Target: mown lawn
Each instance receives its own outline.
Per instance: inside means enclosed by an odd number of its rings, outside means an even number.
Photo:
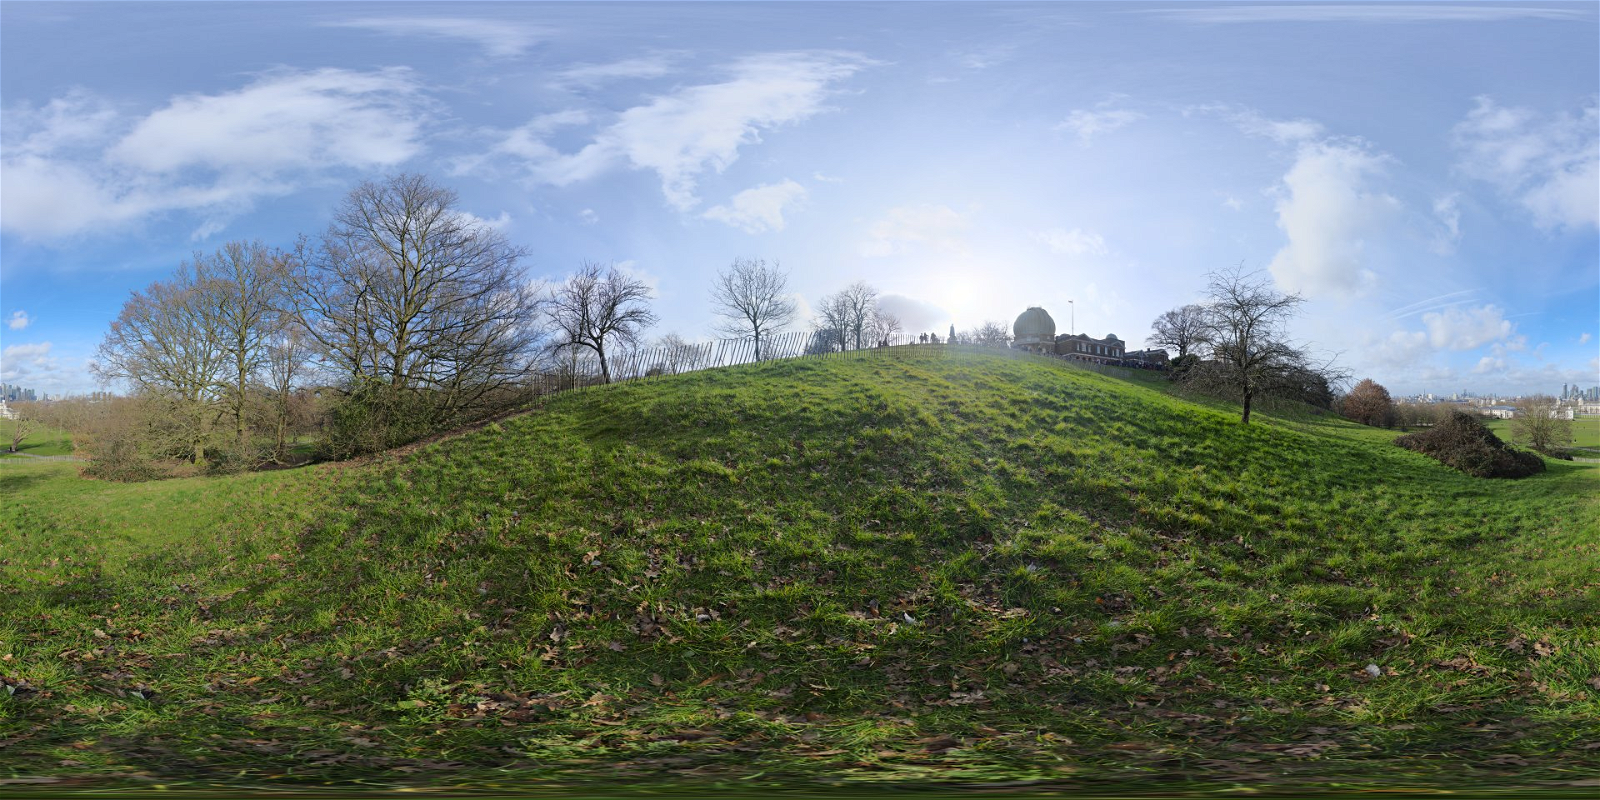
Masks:
[[[916,347],[901,354],[780,362],[566,394],[536,412],[396,458],[248,476],[125,486],[82,481],[67,464],[0,470],[0,671],[11,691],[0,699],[0,772],[166,785],[493,784],[807,786],[1037,781],[1087,787],[1580,786],[1600,771],[1600,469],[1551,460],[1548,473],[1514,482],[1472,479],[1388,443],[1394,434],[1323,417],[1279,418],[1242,428],[1229,408],[1194,404],[1148,386],[1043,364]]]
[[[34,427],[19,445],[18,452],[41,456],[68,455],[73,453],[70,435],[64,431],[45,427]],[[10,449],[17,422],[13,420],[0,419],[0,457],[11,456]]]
[[[1572,447],[1600,450],[1600,416],[1581,416],[1570,422],[1573,435]],[[1516,440],[1512,428],[1512,420],[1495,419],[1485,420],[1485,424],[1502,439],[1509,442]]]

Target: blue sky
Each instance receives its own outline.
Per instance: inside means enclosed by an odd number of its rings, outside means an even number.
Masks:
[[[85,365],[129,293],[165,276],[184,258],[236,238],[283,246],[324,228],[338,199],[361,179],[418,171],[459,192],[464,208],[528,249],[530,274],[555,281],[586,259],[622,263],[658,287],[659,334],[710,335],[709,279],[736,257],[762,257],[792,270],[791,287],[808,303],[861,278],[877,286],[912,331],[963,328],[1042,304],[1066,330],[1071,299],[1077,330],[1141,343],[1159,312],[1197,298],[1207,271],[1242,264],[1309,298],[1295,334],[1393,391],[1557,392],[1563,383],[1600,384],[1600,4],[818,3],[314,3],[4,3],[0,8],[0,379],[52,393],[94,389]]]

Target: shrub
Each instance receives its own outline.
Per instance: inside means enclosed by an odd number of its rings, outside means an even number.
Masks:
[[[441,429],[441,422],[429,397],[418,392],[403,390],[397,391],[378,381],[368,380],[359,384],[331,407],[324,440],[320,443],[321,455],[336,461],[381,451],[413,442]]]
[[[156,462],[142,455],[132,440],[119,437],[101,443],[88,466],[83,469],[83,476],[117,482],[138,482],[164,479],[171,476],[169,471]]]
[[[1454,410],[1448,418],[1428,430],[1401,436],[1394,440],[1397,445],[1427,455],[1463,472],[1478,477],[1525,477],[1545,470],[1545,465],[1538,455],[1514,449],[1499,439],[1474,416]]]

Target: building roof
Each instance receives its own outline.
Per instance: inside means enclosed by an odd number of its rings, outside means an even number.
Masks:
[[[1042,307],[1030,307],[1017,318],[1013,326],[1013,332],[1017,341],[1050,341],[1054,339],[1056,327],[1053,319]]]

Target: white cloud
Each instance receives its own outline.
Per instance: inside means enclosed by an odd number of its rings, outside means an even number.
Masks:
[[[0,381],[11,383],[24,379],[35,379],[52,376],[60,370],[57,360],[50,356],[52,346],[51,342],[44,342],[6,346],[0,353]]]
[[[667,53],[600,64],[581,64],[558,72],[554,84],[558,86],[594,86],[610,81],[626,79],[646,79],[662,77],[670,73],[672,58]]]
[[[1460,220],[1459,193],[1454,193],[1435,199],[1433,206],[1434,215],[1444,226],[1445,232],[1435,238],[1432,248],[1435,253],[1446,255],[1453,253],[1456,244],[1460,239]]]
[[[1380,235],[1389,215],[1400,207],[1393,197],[1367,189],[1368,179],[1382,173],[1386,159],[1354,144],[1327,142],[1301,145],[1296,159],[1277,191],[1278,224],[1289,240],[1268,266],[1277,283],[1289,291],[1316,294],[1351,295],[1364,290],[1374,277],[1367,265],[1367,243]]]
[[[1493,184],[1505,194],[1519,201],[1532,215],[1536,225],[1546,229],[1600,226],[1600,106],[1591,104],[1573,113],[1542,115],[1528,109],[1500,107],[1491,98],[1480,96],[1474,109],[1453,129],[1453,140],[1461,156],[1458,167],[1465,175]]]
[[[314,72],[271,75],[235,92],[212,95],[184,95],[139,121],[128,135],[106,152],[110,159],[154,174],[196,166],[224,172],[254,173],[344,165],[369,168],[401,163],[419,152],[420,123],[414,114],[414,83],[408,71],[395,69],[364,73],[324,68]]]
[[[1580,335],[1577,343],[1581,345],[1586,343],[1591,340],[1591,336],[1589,332],[1585,332]]]
[[[1585,10],[1574,8],[1554,8],[1520,5],[1491,6],[1480,4],[1456,4],[1434,3],[1400,4],[1374,3],[1360,4],[1306,3],[1268,5],[1232,5],[1192,8],[1143,9],[1131,12],[1157,15],[1177,21],[1205,24],[1303,22],[1413,23],[1422,22],[1495,22],[1529,18],[1538,19],[1569,20],[1593,18]]]
[[[1069,231],[1057,227],[1034,234],[1035,238],[1046,245],[1053,252],[1063,254],[1080,256],[1087,255],[1106,255],[1109,251],[1103,238],[1099,233],[1088,232],[1075,228]]]
[[[312,175],[339,167],[366,169],[396,165],[421,152],[420,135],[427,110],[408,71],[395,69],[364,73],[327,69],[310,72],[281,71],[265,75],[240,90],[212,95],[191,94],[173,98],[166,106],[142,117],[123,116],[80,92],[72,92],[37,111],[25,107],[7,111],[8,131],[0,177],[6,202],[0,227],[28,238],[52,238],[127,224],[168,211],[201,211],[208,216],[195,233],[198,239],[218,232],[226,220],[261,197],[285,194]]]
[[[501,211],[497,217],[491,219],[478,216],[468,212],[459,212],[461,217],[469,224],[496,231],[504,231],[509,225],[512,219],[508,211]]]
[[[1505,372],[1507,365],[1505,358],[1500,358],[1489,356],[1483,356],[1472,370],[1472,374],[1487,374]]]
[[[28,327],[32,323],[32,318],[23,310],[16,310],[7,321],[8,328],[12,330],[22,330]]]
[[[1413,368],[1433,354],[1434,350],[1429,346],[1428,335],[1425,331],[1414,331],[1400,330],[1391,332],[1388,338],[1375,341],[1369,340],[1363,350],[1376,363],[1387,366],[1405,369]]]
[[[517,57],[549,34],[546,29],[499,20],[446,17],[370,17],[324,23],[329,26],[358,28],[392,36],[415,36],[462,41],[482,47],[486,55],[497,58]]]
[[[845,178],[825,175],[824,173],[818,172],[814,172],[812,177],[816,182],[831,183],[841,183],[845,182]]]
[[[806,189],[799,183],[787,179],[780,183],[761,185],[740,192],[733,196],[729,205],[719,205],[708,210],[702,215],[706,218],[719,221],[753,234],[769,230],[782,231],[786,223],[783,217],[784,208],[795,206],[804,202],[807,195]]]
[[[578,215],[581,221],[588,225],[592,225],[599,222],[599,214],[592,209],[586,208],[580,211]]]
[[[1435,349],[1471,350],[1493,342],[1509,338],[1514,331],[1514,324],[1505,319],[1501,309],[1493,305],[1486,305],[1476,308],[1451,308],[1442,312],[1424,314],[1422,320],[1427,332],[1428,342]]]
[[[1092,109],[1074,109],[1064,121],[1055,126],[1055,130],[1064,130],[1073,132],[1078,136],[1082,144],[1087,145],[1097,135],[1113,132],[1146,117],[1143,113],[1132,110],[1112,107],[1120,98],[1115,98],[1099,103]]]
[[[1298,144],[1312,141],[1324,136],[1326,129],[1319,123],[1305,118],[1287,119],[1277,119],[1266,116],[1254,109],[1234,105],[1215,104],[1188,107],[1184,109],[1185,116],[1192,114],[1216,115],[1231,123],[1246,135],[1270,139],[1280,144]]]
[[[1234,211],[1240,211],[1243,207],[1243,203],[1237,198],[1229,194],[1224,196],[1222,203],[1222,205]]]
[[[905,252],[910,246],[919,245],[942,251],[963,254],[967,251],[961,235],[969,226],[969,221],[959,213],[942,204],[891,208],[885,217],[872,225],[868,240],[860,244],[859,251],[863,257],[883,257]]]
[[[620,112],[616,120],[596,133],[592,141],[574,153],[560,153],[543,141],[538,131],[518,130],[496,149],[521,156],[534,179],[560,186],[596,176],[618,165],[651,170],[659,175],[668,204],[683,212],[698,204],[697,178],[708,169],[719,173],[736,161],[741,147],[759,142],[764,132],[802,121],[824,110],[833,85],[871,63],[853,54],[803,52],[762,54],[741,59],[728,68],[728,81],[686,87]]]
[[[941,323],[949,320],[951,315],[944,309],[930,303],[903,295],[891,294],[880,295],[878,302],[880,308],[899,319],[904,331],[912,334],[932,330]]]

